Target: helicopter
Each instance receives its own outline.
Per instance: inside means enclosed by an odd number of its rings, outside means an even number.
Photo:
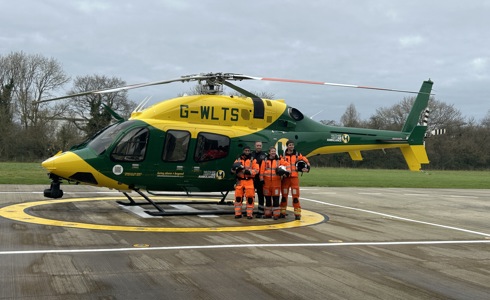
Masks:
[[[352,160],[362,161],[362,151],[392,148],[399,148],[411,171],[420,171],[422,164],[430,163],[423,143],[427,128],[427,107],[433,83],[430,79],[423,82],[419,92],[346,84],[277,78],[258,77],[232,73],[203,73],[183,76],[173,79],[132,85],[102,90],[89,91],[40,101],[45,102],[92,94],[112,93],[132,89],[178,82],[197,82],[205,93],[198,95],[184,96],[162,101],[145,108],[146,102],[138,105],[127,121],[111,110],[115,122],[68,151],[60,152],[42,162],[42,167],[47,170],[51,183],[50,187],[44,190],[44,197],[57,199],[64,195],[60,185],[64,181],[109,188],[121,191],[130,202],[117,201],[124,205],[140,205],[128,194],[134,190],[158,211],[146,212],[157,216],[176,215],[165,210],[147,194],[156,196],[160,192],[180,192],[188,195],[217,192],[221,198],[218,204],[224,204],[228,191],[233,190],[236,179],[230,168],[245,146],[261,141],[265,147],[275,146],[278,153],[285,151],[287,140],[293,140],[296,146],[307,157],[318,155],[347,152]],[[304,116],[301,111],[286,104],[284,100],[263,99],[231,82],[245,80],[257,80],[334,86],[418,94],[401,131],[395,131],[342,127],[325,125]],[[229,87],[243,96],[222,95],[223,86]]]

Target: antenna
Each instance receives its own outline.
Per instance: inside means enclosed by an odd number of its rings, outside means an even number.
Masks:
[[[325,110],[320,110],[320,111],[311,116],[310,115],[310,119],[312,119],[317,115],[323,112]]]
[[[148,96],[144,98],[133,111],[133,112],[137,112],[143,110],[144,106],[146,105],[151,98],[151,96]]]

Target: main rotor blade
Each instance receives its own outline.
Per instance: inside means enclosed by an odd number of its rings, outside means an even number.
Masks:
[[[243,79],[249,79],[267,81],[283,82],[294,83],[308,84],[323,85],[352,88],[366,89],[375,90],[387,91],[396,92],[407,93],[418,94],[418,91],[412,91],[396,89],[385,88],[377,87],[366,86],[347,84],[324,82],[304,80],[288,79],[280,78],[258,77],[244,75],[238,76],[240,75],[234,77],[236,78],[240,77]]]
[[[105,89],[101,90],[95,90],[67,95],[38,101],[35,103],[41,103],[70,98],[87,95],[94,94],[101,94],[117,92],[122,91],[139,88],[176,82],[180,81],[183,82],[199,80],[206,79],[210,77],[207,75],[191,75],[187,76],[181,76],[183,77],[168,80],[145,83],[135,84],[121,87]]]
[[[280,78],[260,77],[231,73],[200,73],[202,74],[197,74],[182,76],[178,78],[167,80],[144,83],[129,85],[121,87],[89,91],[38,101],[34,103],[41,103],[75,97],[93,94],[99,94],[110,93],[145,87],[170,83],[175,82],[179,82],[200,81],[205,80],[209,83],[214,84],[224,84],[229,86],[232,84],[226,81],[256,80],[308,84],[324,85],[353,88],[377,90],[386,91],[408,93],[417,94],[420,92],[413,91],[376,87],[346,84],[337,83],[302,80]]]
[[[117,92],[119,91],[132,89],[145,87],[157,85],[166,84],[179,81],[184,82],[199,80],[206,79],[208,78],[208,76],[202,75],[190,75],[188,76],[183,76],[179,78],[161,81],[150,82],[148,83],[135,84],[127,86],[98,91],[94,92],[98,94],[107,93]]]

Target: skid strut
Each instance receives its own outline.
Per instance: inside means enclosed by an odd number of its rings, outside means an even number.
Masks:
[[[213,201],[168,201],[156,202],[151,199],[146,195],[138,189],[134,189],[140,196],[144,198],[148,202],[136,202],[130,195],[125,192],[122,193],[128,198],[129,202],[117,201],[118,204],[125,206],[136,206],[151,205],[158,211],[144,211],[148,214],[154,216],[174,216],[197,215],[215,215],[234,214],[234,210],[194,210],[190,211],[180,210],[165,210],[160,206],[164,204],[168,205],[175,204],[180,205],[205,204],[228,205],[233,205],[233,201],[224,201],[228,194],[228,191],[221,193],[221,199],[219,202]],[[171,194],[165,194],[165,196],[181,196],[183,195]],[[209,197],[209,194],[206,196]]]

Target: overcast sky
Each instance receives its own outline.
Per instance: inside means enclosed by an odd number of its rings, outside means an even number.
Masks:
[[[96,74],[120,78],[130,84],[170,79],[185,75],[206,72],[229,72],[261,77],[277,77],[374,86],[398,89],[418,90],[423,81],[430,78],[434,83],[435,98],[455,107],[466,117],[480,121],[490,110],[490,1],[482,0],[461,1],[393,0],[337,1],[319,0],[251,0],[243,1],[209,0],[109,1],[69,0],[0,0],[1,21],[0,30],[0,56],[21,50],[28,54],[38,54],[58,60],[71,78]],[[349,104],[353,103],[363,119],[369,118],[377,108],[394,105],[411,94],[404,94],[334,87],[258,81],[238,83],[242,87],[255,91],[269,92],[317,120],[339,120]],[[174,97],[191,89],[193,84],[174,83],[167,85],[131,91],[129,97],[137,103],[147,96],[152,96],[152,102]],[[65,90],[72,88],[70,83],[65,86]]]

